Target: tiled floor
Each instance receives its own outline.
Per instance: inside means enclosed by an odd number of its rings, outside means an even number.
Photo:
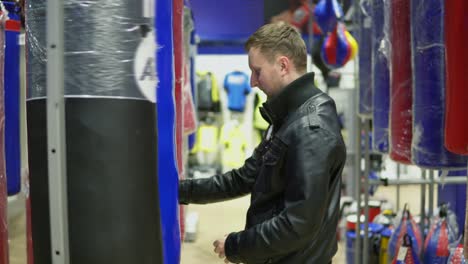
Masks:
[[[249,202],[249,197],[226,202],[207,205],[189,205],[188,211],[198,212],[199,217],[199,221],[197,237],[196,241],[191,243],[183,243],[182,248],[181,264],[209,264],[224,263],[213,251],[213,241],[232,231],[242,230],[245,222],[245,215]],[[17,218],[10,222],[9,228],[10,240],[10,264],[26,264],[25,225],[25,217],[23,212]],[[407,186],[401,189],[401,203],[408,202],[413,210],[414,215],[419,212],[420,204],[420,187],[416,186]],[[380,187],[375,197],[385,198],[391,201],[395,201],[395,187]],[[345,263],[345,255],[344,244],[340,243],[337,255],[335,256],[334,263]]]

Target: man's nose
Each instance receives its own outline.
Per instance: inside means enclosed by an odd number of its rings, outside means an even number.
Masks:
[[[258,87],[258,83],[257,79],[253,74],[250,79],[250,86],[253,87]]]

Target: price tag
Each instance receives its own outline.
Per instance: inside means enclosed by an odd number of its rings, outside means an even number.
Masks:
[[[25,34],[23,33],[21,33],[18,38],[18,45],[23,46],[25,45]]]
[[[407,247],[402,246],[399,250],[397,258],[397,261],[404,261],[406,257],[408,249]]]

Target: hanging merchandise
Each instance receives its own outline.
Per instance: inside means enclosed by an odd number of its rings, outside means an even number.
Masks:
[[[379,250],[379,264],[388,264],[389,259],[388,252],[389,241],[392,234],[392,229],[388,228],[386,228],[381,232],[381,236]]]
[[[261,140],[261,137],[262,139],[264,133],[267,129],[269,125],[267,121],[263,118],[260,112],[260,108],[262,104],[266,102],[267,98],[266,94],[259,90],[258,89],[255,93],[254,106],[253,127],[257,130],[257,133]]]
[[[445,104],[446,78],[444,32],[444,2],[439,0],[412,0],[411,3],[411,17],[413,66],[413,125],[412,158],[413,163],[421,167],[437,169],[438,168],[465,168],[467,164],[467,157],[460,156],[447,151],[444,145],[444,122]]]
[[[332,32],[336,26],[338,21],[340,21],[343,17],[343,11],[340,5],[337,0],[320,0],[318,4],[315,7],[314,13],[315,15],[315,19],[321,31],[325,36],[328,32]]]
[[[194,150],[196,154],[197,158],[198,164],[202,166],[207,166],[216,167],[218,161],[219,147],[218,145],[219,141],[219,129],[216,125],[213,118],[208,117],[201,121],[199,128],[197,132],[197,137],[196,144]]]
[[[359,18],[358,19],[359,27],[357,35],[358,37],[358,42],[360,46],[359,59],[359,114],[361,117],[368,118],[372,117],[372,86],[371,88],[372,80],[372,62],[371,60],[373,40],[372,35],[372,14],[371,3],[367,0],[362,0],[360,3],[360,9],[358,13]]]
[[[398,249],[398,253],[393,259],[392,264],[418,264],[422,262],[418,259],[418,254],[414,247],[413,242],[410,235],[406,234],[403,237],[403,241],[402,246]]]
[[[229,73],[225,76],[224,83],[224,88],[227,94],[228,98],[228,109],[232,111],[239,112],[243,112],[245,108],[246,97],[251,91],[250,82],[249,76],[243,72],[239,71],[234,71]]]
[[[461,243],[459,244],[458,244],[456,248],[452,250],[448,260],[447,263],[448,264],[465,264],[466,262],[464,255],[464,251],[463,244]],[[463,239],[462,240],[463,242]]]
[[[449,211],[449,219],[452,219],[455,215],[455,224],[452,224],[458,228],[464,228],[466,213],[466,196],[467,187],[465,183],[462,184],[451,184],[439,185],[437,189],[437,204],[441,204],[445,203],[450,205],[450,208],[454,211]],[[447,177],[456,176],[467,176],[467,170],[452,170],[454,171],[449,171]],[[444,177],[441,176],[443,172],[439,172],[439,177]]]
[[[287,10],[286,21],[295,27],[303,34],[308,34],[311,32],[310,27],[310,17],[311,9],[309,6],[309,0],[293,0],[289,2],[289,10]],[[319,36],[324,35],[317,23],[314,20],[313,24],[312,29],[314,36]]]
[[[343,23],[339,22],[334,29],[325,39],[322,48],[321,55],[325,63],[331,68],[338,68],[344,66],[347,62],[351,60],[356,56],[358,48],[358,44],[354,38],[347,30]]]
[[[229,168],[236,168],[240,167],[244,164],[245,158],[245,153],[248,142],[247,137],[245,131],[245,126],[240,123],[239,121],[234,119],[227,123],[221,128],[220,143],[223,147],[222,156],[222,164],[225,171]]]
[[[446,107],[445,116],[445,145],[447,149],[455,153],[463,155],[468,155],[468,116],[466,113],[466,102],[468,102],[468,72],[466,64],[468,60],[468,51],[466,45],[468,42],[468,34],[466,34],[468,25],[466,15],[468,12],[468,1],[464,0],[445,0],[445,29],[446,51],[446,74],[447,72],[445,103]]]
[[[48,53],[54,46],[48,46],[47,37],[61,37],[47,34],[47,0],[35,0],[26,2],[26,80],[27,98],[26,105],[28,140],[30,210],[33,256],[35,264],[52,264],[53,254],[50,217],[59,214],[49,203],[51,194],[56,190],[49,190],[48,165],[49,152],[47,129],[47,86],[53,78],[63,78],[64,106],[64,130],[66,165],[67,206],[69,257],[71,263],[99,264],[162,263],[163,256],[162,247],[160,201],[158,187],[163,190],[162,195],[167,195],[170,185],[158,186],[158,157],[157,118],[155,108],[157,81],[155,67],[156,45],[154,35],[154,0],[141,0],[63,1],[63,45],[59,42],[57,53]],[[52,54],[63,57],[63,66],[51,75],[46,73],[49,66],[62,66],[47,58]],[[177,178],[175,180],[172,202],[177,205]],[[167,177],[169,173],[165,170],[160,176]],[[166,111],[158,111],[166,116]]]
[[[191,152],[195,144],[196,138],[197,115],[196,108],[197,110],[196,101],[196,85],[195,80],[196,76],[195,69],[195,59],[197,51],[196,41],[195,34],[195,25],[191,8],[188,0],[184,0],[184,40],[185,47],[184,47],[186,62],[185,61],[187,73],[186,80],[187,84],[190,88],[191,99],[191,103],[190,107],[193,107],[194,112],[191,118],[194,118],[195,130],[188,137],[188,150]]]
[[[7,184],[5,162],[5,142],[4,136],[5,130],[4,121],[5,115],[3,86],[4,82],[4,75],[0,73],[0,263],[9,264],[8,249],[7,205],[8,207],[7,194]],[[7,12],[2,2],[0,2],[0,72],[3,73],[4,69],[5,49],[4,51],[5,39],[4,40],[5,33],[5,21],[7,20],[6,13]]]
[[[196,91],[197,97],[197,109],[200,111],[219,112],[221,108],[220,105],[219,92],[216,78],[212,72],[197,72],[197,93]]]
[[[389,149],[389,128],[388,124],[389,120],[389,108],[390,86],[388,62],[389,51],[388,38],[388,34],[383,34],[389,30],[384,30],[384,26],[388,27],[389,18],[388,9],[384,9],[384,0],[372,0],[372,30],[372,70],[371,68],[372,76],[372,104],[373,108],[372,123],[373,127],[372,132],[373,145],[373,150],[382,153],[388,153]]]
[[[409,210],[405,204],[402,214],[400,222],[395,224],[396,227],[390,239],[388,250],[389,259],[395,260],[398,255],[399,250],[402,246],[406,235],[411,239],[413,249],[418,256],[421,252],[423,244],[423,240],[421,232],[418,226],[414,220]]]
[[[185,172],[184,165],[184,118],[185,114],[184,107],[184,98],[183,92],[184,80],[183,75],[184,69],[184,55],[183,51],[184,47],[183,42],[183,0],[173,0],[173,36],[174,58],[174,76],[175,114],[176,118],[175,129],[175,142],[177,167],[179,180],[184,179]],[[179,205],[179,218],[181,241],[184,239],[185,220],[184,211],[185,205]]]
[[[21,169],[20,142],[20,57],[19,34],[20,36],[21,22],[20,9],[19,5],[14,2],[4,2],[3,4],[8,13],[5,23],[5,63],[4,74],[5,78],[4,82],[5,104],[5,156],[6,168],[8,195],[14,195],[20,192],[21,186],[21,182],[20,171]]]
[[[457,239],[457,235],[453,229],[448,223],[448,210],[447,205],[443,205],[440,209],[439,213],[439,217],[435,219],[426,238],[424,246],[424,263],[439,264],[446,264],[450,254],[449,249],[450,244],[454,243]]]
[[[188,67],[185,60],[183,71],[184,69],[183,80],[184,83],[182,89],[182,107],[184,111],[183,114],[183,132],[184,136],[190,135],[196,131],[197,124],[196,115],[196,111],[193,99],[190,80],[189,71]]]
[[[157,63],[156,67],[159,78],[159,82],[157,90],[158,134],[158,165],[160,193],[161,223],[163,246],[163,259],[160,263],[180,263],[181,239],[178,200],[178,184],[177,155],[175,145],[177,124],[175,111],[176,107],[176,102],[174,96],[175,91],[174,68],[174,52],[173,31],[169,30],[173,28],[173,1],[156,1],[156,40],[159,47],[156,55]]]
[[[183,93],[182,97],[183,101],[184,116],[183,120],[184,128],[184,135],[188,135],[192,134],[196,132],[197,122],[196,110],[194,100],[195,100],[193,90],[194,90],[193,83],[193,73],[192,56],[194,56],[193,52],[194,53],[191,42],[191,35],[194,30],[194,24],[192,16],[191,11],[186,5],[187,5],[184,0],[183,15],[183,89],[182,87]],[[191,147],[189,144],[188,148],[190,151]]]
[[[406,0],[395,0],[390,2],[390,48],[390,118],[389,122],[390,134],[390,158],[395,161],[407,164],[411,163],[412,122],[412,76],[410,36],[410,1]]]

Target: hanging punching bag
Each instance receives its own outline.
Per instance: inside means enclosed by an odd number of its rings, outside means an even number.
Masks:
[[[316,22],[320,30],[323,34],[327,35],[328,32],[332,32],[336,26],[337,22],[343,17],[343,11],[340,5],[337,0],[320,0],[315,7],[314,12]]]
[[[325,63],[331,68],[338,68],[344,66],[348,61],[353,59],[356,55],[358,50],[358,46],[357,42],[351,34],[347,30],[343,23],[338,23],[334,30],[325,38],[321,51],[321,55]]]
[[[410,37],[410,1],[406,0],[395,0],[390,2],[390,47],[391,51],[390,64],[391,77],[390,86],[390,156],[394,161],[409,164],[411,163],[412,122],[412,75]]]
[[[446,95],[445,102],[446,106],[445,119],[445,145],[447,149],[455,153],[463,155],[468,155],[468,116],[466,113],[466,102],[468,102],[468,67],[465,65],[468,60],[468,51],[466,45],[468,38],[467,30],[468,26],[468,19],[466,15],[468,11],[468,2],[465,0],[445,0],[445,28],[446,50],[446,68],[447,80]]]
[[[109,0],[81,2],[64,0],[64,72],[65,124],[67,175],[69,256],[71,263],[99,264],[162,263],[162,255],[157,168],[157,144],[155,98],[156,77],[154,63],[156,49],[153,26],[154,2],[139,0]],[[30,182],[31,224],[34,264],[52,264],[51,251],[49,193],[48,185],[46,91],[46,65],[47,61],[46,46],[46,15],[47,5],[45,0],[31,0],[26,4],[27,80],[27,112]]]
[[[4,135],[5,131],[4,100],[3,86],[4,82],[4,78],[3,74],[0,74],[0,263],[4,263],[8,264],[9,259],[8,254],[8,240],[7,217],[7,208],[8,204],[7,197],[7,186],[6,177],[5,158],[5,154],[4,150],[5,148]],[[3,73],[4,71],[4,46],[5,42],[4,37],[5,31],[4,24],[5,19],[6,21],[5,13],[2,12],[3,8],[0,8],[0,72]]]
[[[439,0],[412,0],[411,3],[411,17],[413,68],[413,128],[412,159],[413,163],[421,167],[431,168],[435,169],[465,167],[467,159],[462,156],[454,154],[446,150],[444,146],[444,124],[446,83],[445,78],[446,71],[445,66],[444,23],[444,2]]]
[[[7,65],[4,70],[5,114],[5,156],[6,168],[8,195],[14,195],[19,193],[21,187],[20,166],[21,168],[20,145],[20,108],[19,104],[20,100],[20,52],[19,39],[21,24],[20,19],[19,6],[13,2],[5,2],[4,5],[8,12],[8,19],[5,23],[5,65]]]
[[[176,123],[175,127],[176,133],[176,142],[175,140],[177,163],[178,175],[179,179],[184,179],[184,163],[183,159],[184,150],[183,152],[184,140],[184,114],[183,91],[183,86],[184,82],[183,73],[184,62],[183,45],[183,0],[173,0],[173,23],[174,55],[175,93]],[[185,205],[179,205],[179,216],[181,240],[183,240],[184,234],[185,219],[184,214]]]
[[[181,248],[180,235],[178,197],[178,177],[175,134],[176,126],[176,115],[175,111],[176,103],[174,96],[175,91],[174,74],[173,13],[173,0],[166,0],[164,1],[156,1],[156,37],[159,48],[157,51],[157,73],[159,77],[159,82],[157,92],[157,105],[158,113],[165,113],[158,115],[158,153],[162,153],[158,157],[159,170],[161,221],[163,241],[163,248],[164,264],[175,263],[179,263],[180,259],[180,246]]]
[[[388,35],[384,34],[384,18],[389,14],[384,12],[384,0],[374,0],[372,3],[372,65],[372,100],[373,110],[372,114],[373,120],[372,141],[373,150],[382,153],[388,153],[389,147],[389,128],[388,124],[389,120],[389,108],[390,86],[388,62],[388,57],[389,53],[388,46]]]
[[[372,63],[371,58],[372,50],[372,16],[373,16],[370,3],[367,1],[361,1],[359,16],[359,31],[358,35],[360,48],[359,57],[359,113],[361,117],[370,118],[372,115],[372,89],[371,84],[372,78],[371,69]]]

